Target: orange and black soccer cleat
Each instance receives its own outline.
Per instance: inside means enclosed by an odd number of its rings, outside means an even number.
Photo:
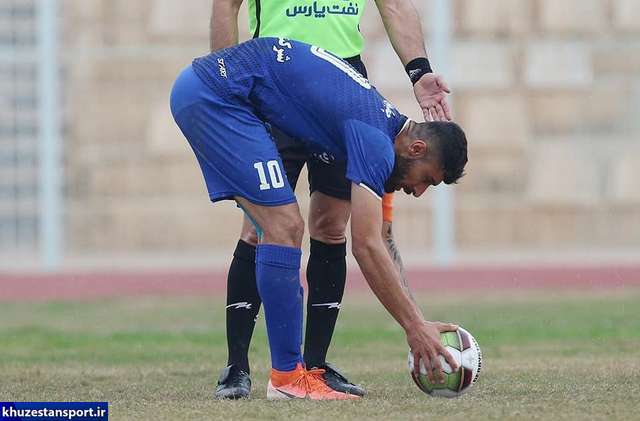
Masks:
[[[324,370],[320,369],[306,370],[300,362],[293,371],[284,372],[272,369],[271,374],[267,389],[267,399],[273,400],[280,399],[303,399],[307,398],[313,400],[346,400],[357,399],[361,398],[358,396],[336,391],[330,388],[323,379]]]

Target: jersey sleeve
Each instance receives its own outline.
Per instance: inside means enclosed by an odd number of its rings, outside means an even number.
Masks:
[[[346,178],[352,182],[368,189],[382,199],[384,192],[384,184],[392,172],[395,158],[392,140],[383,132],[376,128],[357,120],[349,120],[345,125],[345,140],[347,160]]]

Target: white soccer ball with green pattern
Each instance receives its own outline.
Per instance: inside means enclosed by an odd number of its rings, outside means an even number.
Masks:
[[[460,327],[457,331],[441,333],[441,341],[445,348],[457,362],[460,367],[457,371],[453,371],[443,356],[439,356],[445,375],[445,382],[442,384],[435,384],[430,382],[427,376],[427,372],[422,360],[420,362],[420,373],[414,373],[414,361],[412,353],[409,351],[408,365],[412,378],[418,387],[424,392],[432,396],[452,398],[460,396],[464,393],[477,381],[482,365],[482,353],[475,339],[469,332]]]

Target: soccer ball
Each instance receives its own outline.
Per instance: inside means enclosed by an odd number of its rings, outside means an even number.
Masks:
[[[420,361],[420,373],[414,373],[414,361],[413,354],[409,351],[408,365],[412,378],[420,390],[432,396],[452,398],[460,396],[464,393],[477,381],[482,365],[482,353],[474,337],[467,331],[461,327],[456,331],[441,333],[441,341],[445,348],[457,362],[460,367],[455,373],[445,360],[443,356],[439,356],[445,375],[445,382],[441,384],[439,383],[434,384],[429,381],[423,361]]]

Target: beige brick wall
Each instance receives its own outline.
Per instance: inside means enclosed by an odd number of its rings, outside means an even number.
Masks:
[[[450,53],[451,73],[445,76],[454,90],[453,102],[456,119],[466,128],[470,144],[468,174],[456,188],[456,239],[459,249],[470,252],[557,249],[640,248],[640,1],[631,0],[452,0],[455,30]],[[66,225],[69,252],[209,251],[227,253],[238,235],[240,214],[231,204],[209,205],[202,179],[189,148],[172,121],[168,110],[168,93],[175,75],[196,55],[207,51],[210,0],[178,2],[171,0],[67,0],[63,2],[65,78],[65,148],[67,206]],[[361,26],[367,40],[365,58],[373,83],[413,119],[420,116],[403,70],[387,39],[372,1]],[[400,196],[396,201],[396,231],[401,247],[416,254],[430,252],[433,197],[418,201]],[[415,2],[423,16],[429,16],[433,1]],[[307,203],[306,182],[297,188],[304,211]],[[241,13],[241,31],[246,38],[246,10]]]
[[[608,0],[542,0],[538,2],[539,17],[539,21],[537,26],[541,32],[551,35],[569,35],[587,36],[604,32],[607,26],[608,10]]]

